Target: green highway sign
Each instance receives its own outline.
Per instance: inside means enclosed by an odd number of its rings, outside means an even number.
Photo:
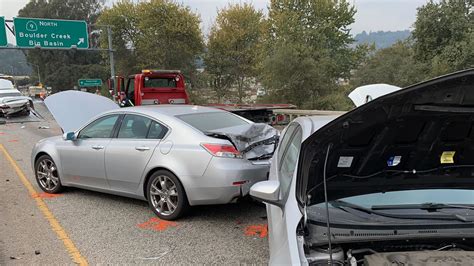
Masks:
[[[97,87],[102,86],[102,80],[100,79],[79,79],[79,87]]]
[[[28,48],[36,47],[49,48],[71,48],[74,46],[79,49],[85,49],[89,48],[88,33],[86,21],[64,20],[31,18],[14,18],[14,24],[16,41],[17,47]]]
[[[0,47],[4,46],[8,46],[7,45],[6,28],[5,21],[4,17],[0,17]]]

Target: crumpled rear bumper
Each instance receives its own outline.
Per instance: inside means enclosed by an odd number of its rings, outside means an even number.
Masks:
[[[243,159],[221,158],[214,157],[209,164],[203,176],[187,178],[183,181],[190,205],[217,204],[224,204],[232,202],[239,198],[243,197],[249,194],[250,187],[256,182],[263,181],[268,179],[269,165],[269,161],[250,161]]]

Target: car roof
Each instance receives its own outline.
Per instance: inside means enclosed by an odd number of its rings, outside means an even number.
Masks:
[[[319,116],[309,116],[299,117],[294,120],[294,122],[297,122],[303,128],[309,131],[309,134],[312,134],[318,130],[322,127],[338,117],[337,115],[331,115],[329,116],[323,115]]]
[[[159,114],[170,116],[176,116],[190,114],[200,113],[223,112],[227,112],[220,109],[209,107],[200,106],[194,105],[178,105],[157,105],[141,106],[124,108],[120,109],[128,111],[141,113],[150,115]]]

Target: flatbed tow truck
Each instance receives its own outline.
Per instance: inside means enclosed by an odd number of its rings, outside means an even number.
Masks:
[[[113,95],[116,101],[122,106],[136,106],[147,105],[170,104],[191,104],[186,88],[184,75],[178,70],[144,70],[140,73],[131,75],[126,79],[121,76],[116,76],[113,82],[109,82],[109,88],[112,92],[114,82],[117,94]],[[293,109],[297,107],[290,104],[207,104],[206,106],[218,108],[232,112],[255,122],[271,124],[273,125],[283,123],[288,119],[282,114],[277,115],[272,112],[276,109]]]

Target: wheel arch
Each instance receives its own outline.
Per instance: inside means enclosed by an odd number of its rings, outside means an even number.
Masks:
[[[48,153],[44,151],[39,151],[41,152],[38,152],[35,156],[33,164],[34,168],[36,165],[36,163],[41,156],[46,155],[52,158],[52,156]]]

